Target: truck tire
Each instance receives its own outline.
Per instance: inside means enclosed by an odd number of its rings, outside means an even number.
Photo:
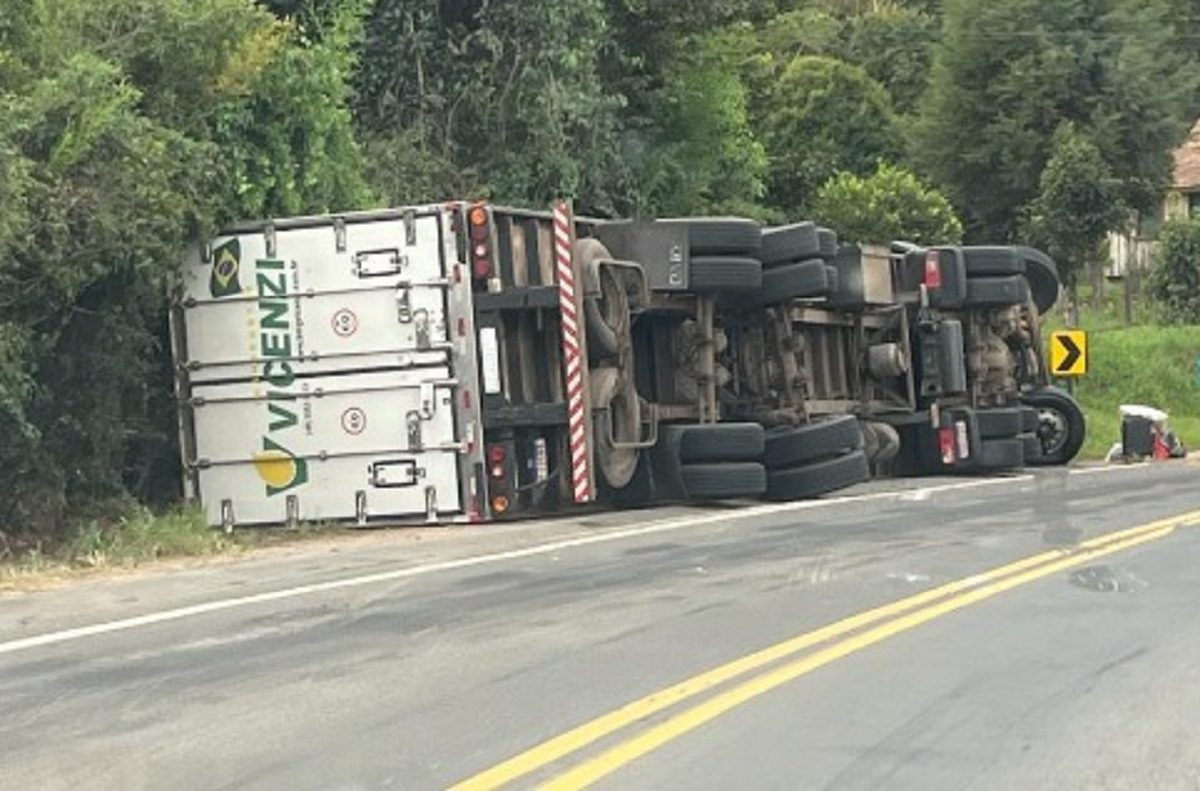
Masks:
[[[765,432],[762,426],[756,423],[728,423],[724,424],[683,425],[668,425],[660,427],[660,436],[671,442],[675,441],[671,435],[678,434],[679,460],[685,464],[712,462],[762,461],[765,445]]]
[[[753,220],[740,218],[674,218],[659,221],[665,223],[687,225],[689,235],[689,250],[692,256],[722,256],[755,254],[762,246],[762,233],[760,225]]]
[[[1043,454],[1039,465],[1063,465],[1069,463],[1079,452],[1086,437],[1086,422],[1080,405],[1067,393],[1059,388],[1049,386],[1021,396],[1024,403],[1038,410],[1039,416],[1038,436],[1042,442]]]
[[[976,464],[977,469],[991,470],[1004,469],[1016,469],[1023,466],[1025,456],[1023,443],[1019,438],[985,440],[980,443]]]
[[[761,463],[747,462],[684,465],[681,471],[685,493],[689,499],[704,500],[733,499],[747,497],[758,497],[764,494],[767,488],[767,475],[764,467]]]
[[[764,265],[769,266],[795,261],[819,257],[821,251],[817,228],[813,222],[802,222],[784,226],[762,230],[762,244],[757,256]]]
[[[638,440],[641,428],[641,403],[632,379],[623,377],[616,367],[606,366],[591,370],[591,380],[593,405],[596,410],[609,410],[612,423],[614,441],[628,443]],[[619,448],[609,442],[607,427],[602,422],[601,411],[594,414],[595,446],[595,460],[600,479],[611,488],[620,489],[629,484],[635,474],[639,461],[639,451],[624,446]]]
[[[831,260],[837,256],[839,247],[837,235],[833,230],[822,227],[818,227],[817,232],[819,244],[819,257],[827,260]]]
[[[1018,407],[1013,408],[985,409],[976,410],[976,414],[981,438],[985,440],[1013,438],[1022,433],[1023,419],[1022,409]]]
[[[1022,441],[1024,462],[1026,466],[1037,466],[1042,464],[1044,454],[1040,437],[1035,434],[1023,433],[1018,438]]]
[[[846,454],[812,464],[773,471],[768,474],[767,485],[767,498],[776,501],[788,501],[812,498],[838,490],[870,479],[869,463],[863,451],[857,450]]]
[[[770,268],[762,273],[761,288],[765,304],[778,304],[800,297],[811,297],[822,296],[828,293],[829,285],[824,261],[816,259]]]
[[[991,277],[969,278],[967,282],[966,297],[964,304],[967,308],[994,307],[1005,307],[1025,303],[1029,298],[1029,287],[1024,277],[1017,275],[1003,277]]]
[[[1054,260],[1040,251],[1029,247],[1017,247],[1016,250],[1025,263],[1025,275],[1028,282],[1033,301],[1041,315],[1050,311],[1059,299],[1061,284]]]
[[[963,253],[968,277],[993,276],[1003,276],[1020,275],[1025,273],[1025,264],[1014,247],[980,247],[963,247]]]
[[[653,469],[648,454],[641,453],[634,475],[625,487],[618,489],[611,488],[600,478],[597,482],[606,501],[610,501],[616,506],[626,508],[634,508],[657,504],[661,499],[655,482]]]
[[[861,449],[864,442],[863,432],[858,420],[852,416],[841,416],[794,428],[778,429],[767,432],[763,460],[768,468],[774,470],[802,465]]]
[[[692,257],[690,266],[689,291],[700,294],[727,294],[731,295],[758,294],[763,291],[763,272],[762,265],[757,259],[712,256]]]

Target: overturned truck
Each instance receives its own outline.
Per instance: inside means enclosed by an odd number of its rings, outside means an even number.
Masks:
[[[566,205],[544,212],[456,202],[383,211],[280,220],[233,227],[188,257],[171,313],[186,490],[216,526],[324,520],[354,523],[471,522],[555,513],[590,504],[625,507],[667,502],[755,498],[790,500],[818,496],[876,476],[982,472],[1069,462],[1083,441],[1083,415],[1071,397],[1049,385],[1041,354],[1040,318],[1059,297],[1054,261],[1027,247],[842,246],[833,232],[807,221],[773,229],[738,218],[692,218],[634,222],[573,217]]]

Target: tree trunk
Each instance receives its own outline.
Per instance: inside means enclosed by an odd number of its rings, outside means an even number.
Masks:
[[[1077,275],[1073,272],[1068,279],[1068,291],[1067,322],[1068,327],[1073,328],[1077,327],[1079,323],[1079,308],[1077,285]]]

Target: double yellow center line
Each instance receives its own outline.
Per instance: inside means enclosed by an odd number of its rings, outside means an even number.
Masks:
[[[1066,569],[1167,536],[1184,524],[1200,522],[1200,511],[1194,511],[1124,530],[1108,533],[1067,548],[1051,550],[884,605],[784,641],[712,669],[627,704],[527,750],[452,787],[456,791],[499,788],[539,770],[606,737],[666,709],[700,697],[704,693],[745,675],[751,677],[678,713],[555,776],[541,787],[549,789],[574,789],[586,787],[649,752],[747,702],[801,676],[858,651],[947,614]],[[768,668],[803,651],[837,639],[845,638],[792,661]]]

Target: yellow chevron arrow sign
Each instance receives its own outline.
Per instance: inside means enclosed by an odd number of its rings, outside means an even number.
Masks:
[[[1082,330],[1061,330],[1050,334],[1050,372],[1052,376],[1067,377],[1076,377],[1086,375],[1088,370],[1088,352],[1087,333]]]

